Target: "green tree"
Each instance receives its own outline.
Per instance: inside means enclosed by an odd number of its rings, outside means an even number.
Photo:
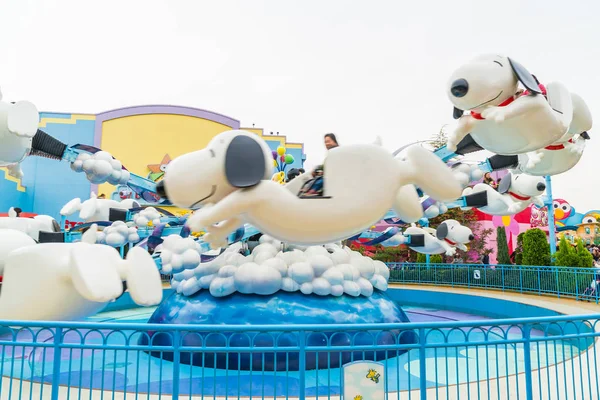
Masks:
[[[498,264],[506,265],[511,264],[508,246],[507,241],[506,234],[504,226],[498,226],[497,229],[497,260]]]
[[[522,264],[525,265],[546,266],[550,265],[551,260],[550,251],[550,247],[547,241],[545,232],[540,229],[536,228],[534,229],[526,230],[523,240],[523,255]]]
[[[578,238],[576,251],[579,263],[577,264],[581,268],[589,268],[593,267],[594,261],[592,254],[585,248],[581,239]]]
[[[517,246],[515,250],[515,264],[520,265],[522,264],[523,254],[523,239],[525,232],[521,232],[517,237]]]
[[[578,253],[571,245],[563,235],[559,242],[559,249],[555,255],[555,266],[577,267],[579,266],[580,260]]]
[[[426,255],[422,253],[417,253],[416,263],[425,263],[426,261]]]
[[[443,259],[442,255],[438,254],[434,254],[430,256],[430,263],[437,264],[441,264],[443,263]]]

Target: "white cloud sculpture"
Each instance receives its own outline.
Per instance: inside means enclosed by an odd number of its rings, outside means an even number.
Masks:
[[[166,238],[161,247],[161,256],[164,273],[173,272],[172,287],[179,293],[189,296],[201,290],[209,290],[214,297],[223,297],[236,292],[247,294],[269,295],[281,291],[294,292],[298,291],[308,294],[340,296],[344,293],[351,296],[371,296],[375,288],[382,291],[388,290],[389,268],[382,262],[371,259],[340,245],[314,246],[284,252],[280,251],[282,243],[265,235],[261,237],[259,245],[253,249],[251,255],[245,256],[240,253],[241,244],[237,243],[227,248],[223,254],[208,262],[200,263],[199,246],[190,238],[183,239],[175,234]]]
[[[147,207],[134,215],[133,218],[134,223],[139,227],[144,227],[148,226],[151,221],[155,225],[160,223],[161,214],[153,207]]]
[[[129,171],[122,169],[122,163],[118,160],[114,159],[111,154],[105,151],[100,151],[94,154],[84,153],[79,154],[77,158],[71,165],[71,169],[76,172],[84,172],[88,180],[94,184],[100,184],[108,182],[113,185],[124,184],[128,182],[130,178]]]
[[[115,221],[112,225],[105,228],[97,233],[97,243],[104,244],[114,247],[121,247],[128,243],[137,243],[140,239],[136,227],[129,227],[124,221]]]

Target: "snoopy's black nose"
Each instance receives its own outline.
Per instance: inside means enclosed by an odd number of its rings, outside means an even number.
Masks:
[[[474,236],[472,233],[471,236],[470,234],[468,238],[469,240],[470,241],[474,240]]]
[[[469,87],[468,82],[464,79],[461,78],[454,81],[451,86],[451,92],[453,96],[458,97],[464,97],[468,92]]]
[[[547,188],[546,187],[545,183],[539,182],[541,183],[538,183],[536,187],[538,191],[543,191]]]
[[[163,199],[168,200],[168,199],[165,188],[164,181],[160,181],[156,186],[156,191],[159,196]]]

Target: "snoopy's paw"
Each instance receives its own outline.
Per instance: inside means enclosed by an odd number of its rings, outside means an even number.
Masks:
[[[20,101],[11,105],[11,107],[7,110],[6,121],[7,127],[9,131],[18,136],[32,138],[37,132],[39,121],[39,114],[37,108],[31,103],[27,101]]]
[[[447,255],[445,256],[454,256],[456,252],[456,248],[453,247],[448,250],[447,250],[445,254]]]
[[[203,236],[203,240],[207,243],[209,244],[212,249],[216,249],[226,247],[228,244],[227,237],[222,235],[218,235],[214,233],[208,233]]]
[[[583,153],[583,147],[581,147],[571,143],[568,143],[566,146],[567,150],[573,154],[579,154]]]
[[[544,153],[538,152],[529,152],[531,153],[527,153],[527,160],[528,158],[527,165],[526,165],[528,169],[531,169],[541,162],[544,156]]]
[[[519,212],[520,208],[520,205],[517,203],[510,205],[507,209],[508,212],[511,213],[515,213]]]
[[[484,119],[489,120],[491,120],[497,123],[503,122],[505,120],[506,114],[505,110],[503,108],[499,107],[490,107],[482,112],[481,115]]]
[[[447,140],[446,147],[449,151],[454,152],[457,150],[457,142],[454,138],[449,136]]]
[[[17,179],[21,179],[24,175],[22,170],[18,164],[14,165],[7,167],[8,173],[8,175]]]
[[[201,231],[205,228],[210,225],[207,220],[207,212],[203,209],[197,211],[188,218],[187,224],[192,232],[197,232]]]

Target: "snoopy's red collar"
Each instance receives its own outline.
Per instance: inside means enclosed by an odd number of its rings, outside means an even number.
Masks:
[[[506,100],[498,105],[498,107],[503,107],[508,105],[512,103],[513,101],[522,96],[529,95],[530,91],[526,90],[520,94],[517,94],[510,97]],[[471,116],[476,119],[479,120],[484,120],[480,113],[475,112],[471,110]],[[542,93],[546,97],[547,93],[545,86],[539,83],[539,87],[542,92]]]
[[[560,144],[556,145],[551,145],[544,148],[547,150],[561,150],[565,148],[565,145],[563,144]],[[567,142],[570,143],[574,143],[573,139],[571,139]]]
[[[513,192],[508,192],[508,194],[517,199],[522,201],[526,201],[530,199],[532,197],[525,197],[517,194]]]
[[[458,243],[448,240],[450,239],[445,238],[444,240],[448,243],[453,246],[454,246]]]

